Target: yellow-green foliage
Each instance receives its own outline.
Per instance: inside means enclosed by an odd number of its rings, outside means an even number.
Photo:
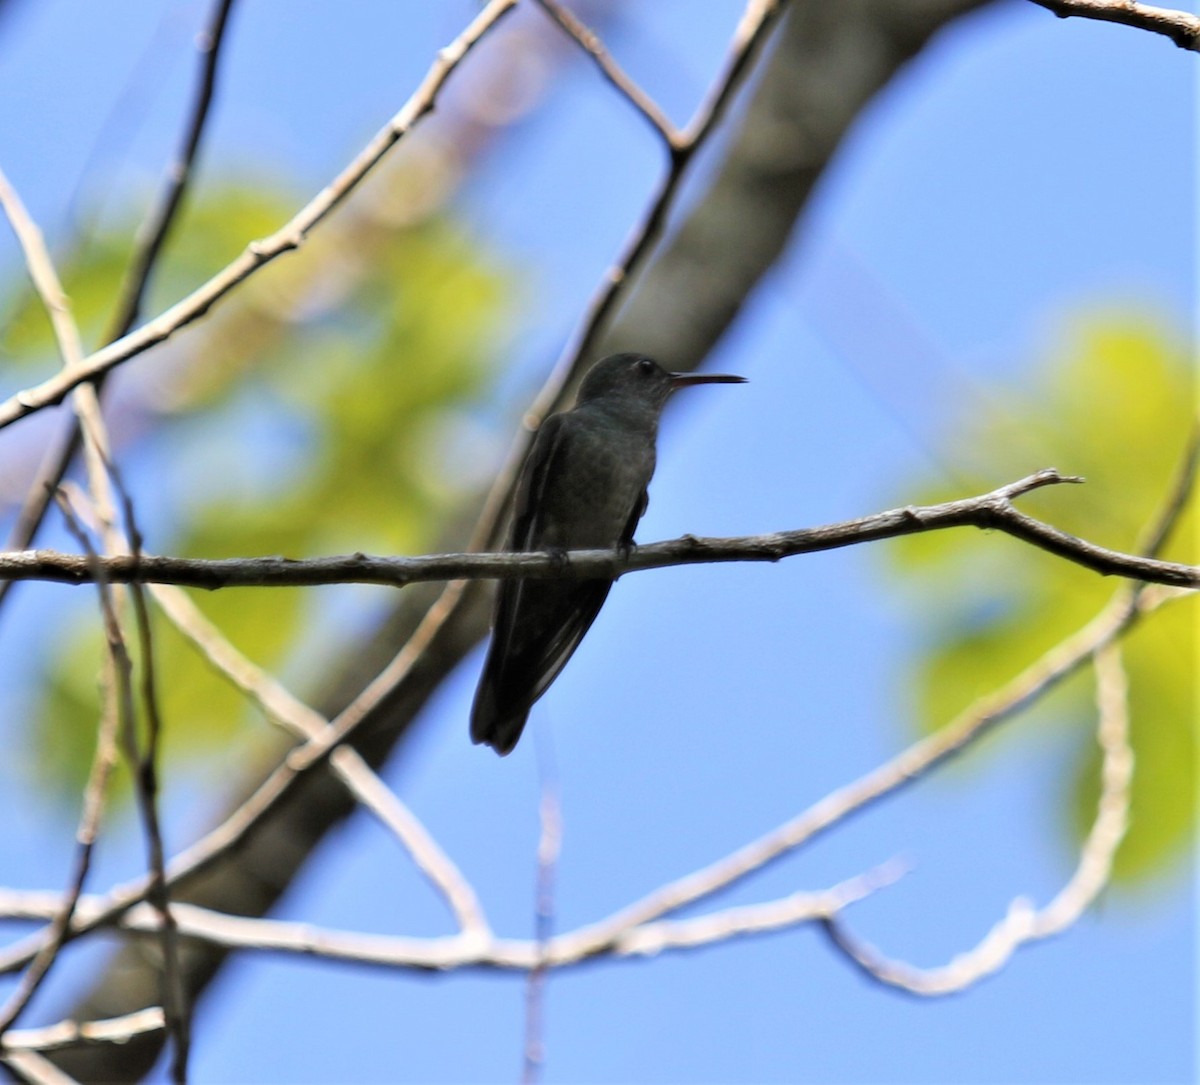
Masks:
[[[1115,549],[1132,552],[1165,500],[1196,415],[1193,360],[1159,328],[1144,320],[1108,318],[1078,325],[1021,397],[973,410],[947,442],[942,456],[968,490],[912,487],[913,499],[931,502],[989,489],[1047,466],[1087,477],[1086,486],[1047,488],[1020,499],[1020,508],[1069,532]],[[915,711],[925,729],[936,729],[980,695],[995,689],[1096,614],[1119,584],[1014,540],[965,529],[911,537],[888,549],[891,564],[913,588],[911,602],[924,628],[926,652],[914,676]],[[1130,685],[1132,743],[1137,757],[1129,833],[1116,859],[1119,878],[1140,878],[1185,853],[1193,825],[1195,803],[1197,607],[1193,599],[1170,604],[1141,623],[1123,643]],[[1080,838],[1095,816],[1099,760],[1090,730],[1094,716],[1090,672],[1075,677],[1016,727],[1044,727],[1064,723],[1081,728],[1080,757],[1063,789],[1071,827]],[[1162,556],[1192,563],[1198,561],[1194,497],[1175,529]]]
[[[441,519],[461,491],[436,454],[438,439],[454,416],[478,400],[509,295],[505,275],[454,223],[442,218],[406,224],[369,217],[368,208],[341,214],[294,254],[268,267],[200,322],[132,366],[160,390],[140,424],[144,435],[133,445],[118,440],[118,453],[146,520],[154,521],[145,544],[150,551],[210,557],[269,554],[299,557],[339,551],[418,552],[433,543]],[[242,590],[197,594],[197,603],[250,658],[272,670],[300,669],[311,693],[321,674],[296,659],[329,659],[345,649],[347,605],[330,614],[331,589]],[[53,786],[77,795],[95,744],[97,677],[102,650],[92,596],[60,591],[56,599],[70,597],[75,617],[46,666],[44,693],[31,735],[35,755]],[[266,235],[286,219],[293,201],[262,187],[226,190],[194,207],[180,223],[146,312],[153,315],[235,257],[248,240]],[[246,706],[162,620],[156,622],[156,656],[169,759],[248,739]],[[103,237],[65,267],[69,293],[94,342],[111,305],[122,265],[122,244]],[[44,322],[24,299],[11,308],[3,352],[56,365]]]

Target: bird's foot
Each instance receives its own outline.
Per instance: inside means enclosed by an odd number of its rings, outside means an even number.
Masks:
[[[546,552],[550,557],[553,567],[557,573],[561,573],[565,571],[569,565],[568,552],[567,548],[556,546],[546,547]]]

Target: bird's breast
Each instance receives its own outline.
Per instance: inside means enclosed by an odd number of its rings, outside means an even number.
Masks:
[[[610,427],[583,423],[566,446],[562,463],[548,482],[544,495],[538,546],[568,549],[613,547],[621,541],[653,473],[655,460],[654,440],[641,434],[616,432]]]

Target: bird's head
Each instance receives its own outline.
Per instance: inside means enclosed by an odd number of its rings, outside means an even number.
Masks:
[[[745,377],[721,374],[675,373],[669,372],[651,358],[637,353],[621,353],[609,356],[596,363],[586,375],[581,385],[578,397],[579,404],[599,401],[617,403],[626,402],[656,411],[660,410],[670,395],[678,388],[707,383],[744,383]]]

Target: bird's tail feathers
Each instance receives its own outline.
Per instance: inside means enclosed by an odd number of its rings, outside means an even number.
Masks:
[[[472,743],[490,745],[500,757],[507,755],[516,745],[524,728],[529,712],[529,705],[503,715],[497,702],[494,684],[485,679],[479,686],[472,709],[470,731]]]

